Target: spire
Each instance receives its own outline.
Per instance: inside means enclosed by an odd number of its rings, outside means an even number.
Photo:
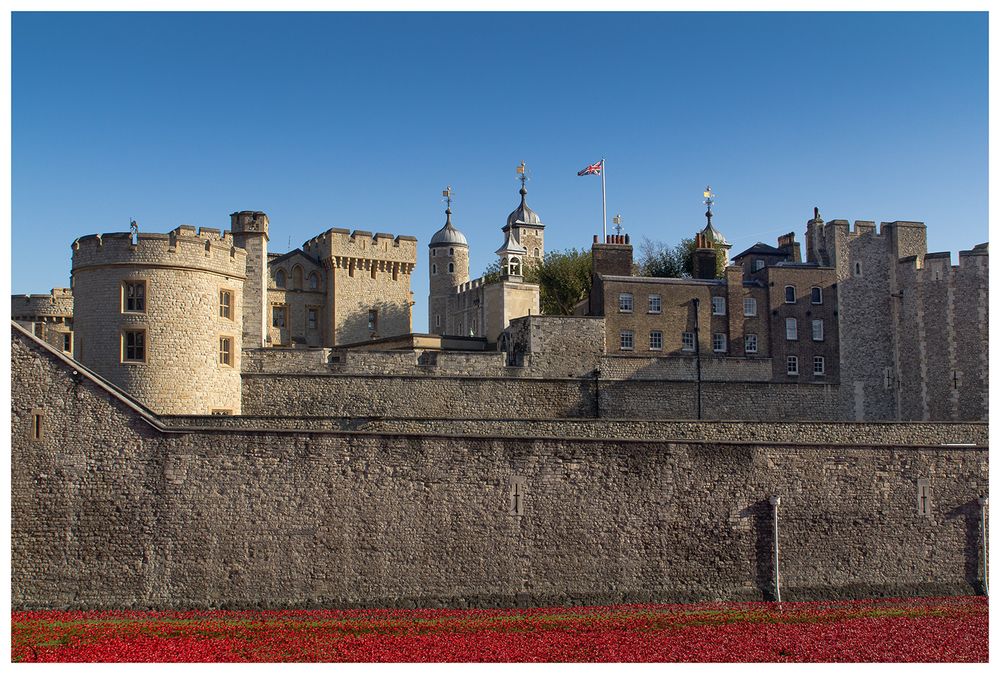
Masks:
[[[710,186],[707,186],[704,192],[705,201],[703,202],[707,205],[707,210],[705,214],[707,219],[707,228],[712,226],[711,220],[712,218],[712,206],[714,203],[714,198],[716,195],[712,193]]]
[[[447,203],[446,214],[446,219],[445,228],[453,228],[451,221],[451,216],[452,212],[450,207],[453,193],[449,184],[442,192],[442,196],[446,198],[445,199]]]

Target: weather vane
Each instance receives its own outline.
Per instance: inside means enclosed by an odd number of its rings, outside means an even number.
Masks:
[[[620,212],[613,217],[613,222],[615,226],[614,228],[617,235],[621,235],[622,229],[622,217]]]
[[[526,182],[528,179],[525,162],[522,160],[520,164],[516,169],[517,174],[522,184],[522,188],[524,187]]]
[[[442,192],[442,196],[444,197],[447,204],[448,209],[450,209],[453,193],[452,189],[449,184]]]
[[[707,186],[705,189],[704,194],[705,201],[704,202],[708,208],[708,211],[711,212],[711,208],[714,203],[714,197],[718,196],[711,192],[711,187]]]

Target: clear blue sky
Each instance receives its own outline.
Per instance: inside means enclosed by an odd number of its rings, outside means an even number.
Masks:
[[[856,13],[509,14],[130,14],[14,13],[12,27],[12,293],[39,292],[69,284],[70,244],[77,235],[127,230],[130,216],[146,231],[163,232],[181,223],[226,228],[231,211],[254,208],[269,213],[272,251],[283,252],[331,226],[416,235],[422,251],[413,281],[415,331],[426,331],[427,241],[444,222],[441,188],[450,183],[456,192],[453,221],[470,239],[473,277],[492,261],[506,216],[518,203],[515,165],[524,158],[531,174],[528,201],[545,221],[548,250],[587,246],[600,227],[600,178],[575,176],[582,167],[606,155],[609,216],[620,211],[631,236],[674,243],[704,226],[702,190],[709,182],[718,195],[714,221],[738,250],[793,230],[801,237],[814,205],[828,218],[926,221],[930,249],[958,251],[987,240],[987,14]]]

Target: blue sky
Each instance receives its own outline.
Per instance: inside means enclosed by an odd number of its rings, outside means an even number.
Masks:
[[[271,251],[283,252],[331,226],[418,236],[421,254],[414,277],[414,331],[426,331],[427,240],[444,222],[441,188],[450,183],[456,192],[453,221],[470,239],[473,277],[492,261],[506,216],[518,203],[515,167],[523,158],[530,171],[528,202],[545,221],[548,250],[586,247],[601,227],[600,178],[575,176],[585,165],[607,156],[608,214],[622,213],[627,233],[673,243],[704,226],[702,190],[709,183],[718,194],[714,222],[738,250],[793,230],[801,237],[814,205],[828,218],[926,221],[930,249],[958,251],[987,240],[987,22],[986,13],[620,14],[566,13],[393,14],[132,14],[14,13],[12,28],[12,293],[39,292],[69,284],[70,243],[85,233],[125,231],[132,216],[144,231],[162,232],[180,224],[226,228],[233,210],[264,210],[271,220]]]

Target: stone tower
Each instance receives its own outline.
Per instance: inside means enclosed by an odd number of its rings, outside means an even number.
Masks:
[[[229,232],[183,225],[166,234],[122,233],[83,236],[72,244],[72,276],[74,305],[75,359],[126,391],[155,413],[195,415],[241,413],[241,369],[244,283],[247,266],[247,252],[236,246]]]
[[[507,221],[502,230],[505,235],[509,234],[517,245],[525,249],[525,256],[523,262],[525,268],[538,264],[544,256],[544,231],[545,227],[540,218],[526,203],[526,197],[527,191],[525,186],[526,176],[521,172],[520,177],[522,184],[520,190],[521,200],[519,206],[509,214]]]
[[[451,224],[451,192],[449,187],[445,192],[448,202],[445,225],[434,234],[429,244],[429,263],[428,267],[430,282],[429,305],[429,332],[436,334],[448,334],[449,304],[456,292],[457,287],[469,281],[469,252],[466,237]]]
[[[240,211],[231,214],[231,232],[236,246],[246,250],[246,280],[244,285],[243,344],[246,348],[261,348],[265,346],[268,332],[267,299],[268,280],[267,257],[268,230],[269,222],[266,214],[259,211]]]

